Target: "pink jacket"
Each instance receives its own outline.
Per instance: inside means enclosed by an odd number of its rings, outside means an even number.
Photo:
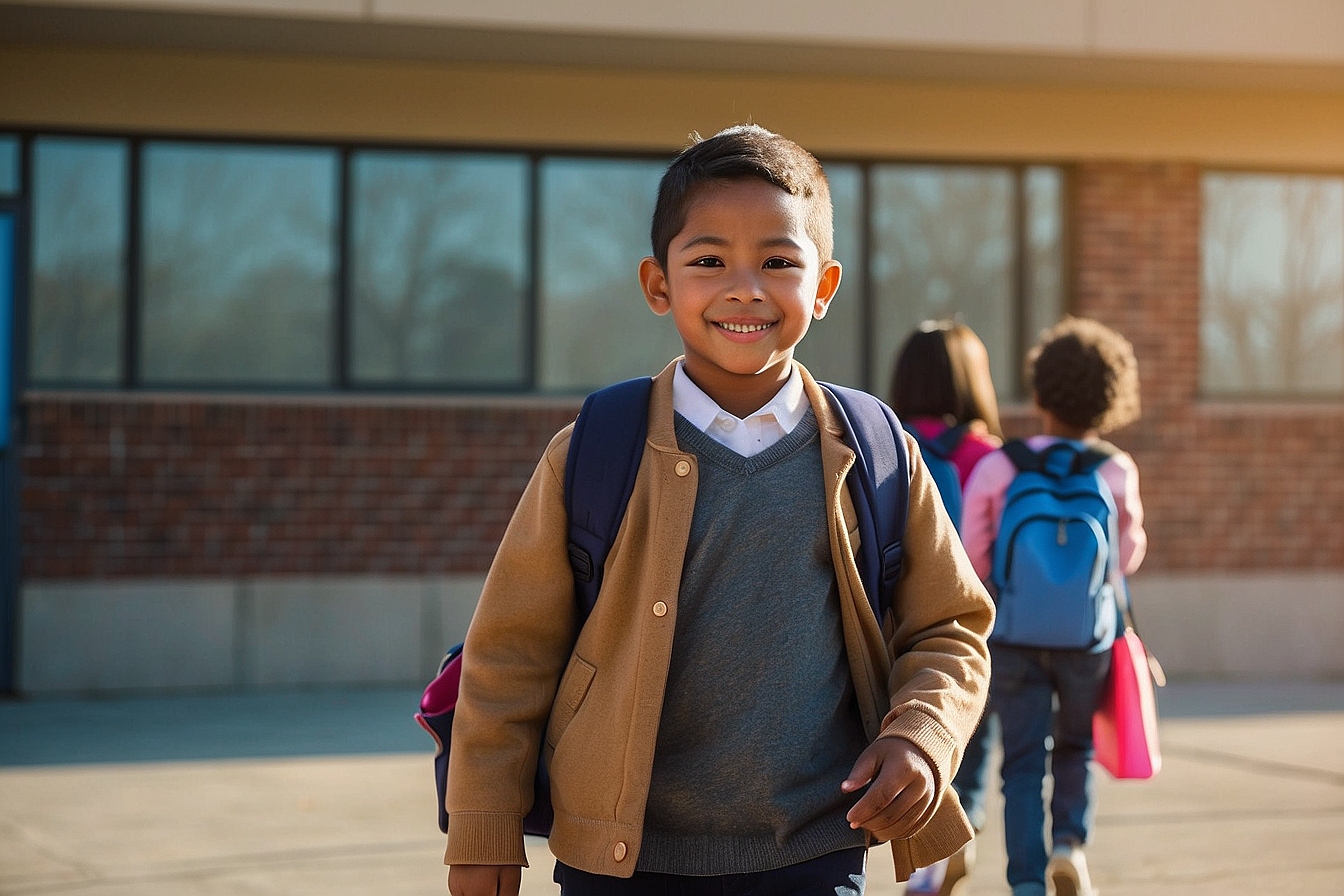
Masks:
[[[961,539],[976,572],[984,582],[990,577],[994,544],[1003,510],[1005,494],[1016,473],[1014,463],[999,449],[988,454],[976,465],[964,488]],[[1119,526],[1120,560],[1122,572],[1128,576],[1138,569],[1146,553],[1147,537],[1143,525],[1143,508],[1139,495],[1138,470],[1131,456],[1123,451],[1102,464],[1099,471],[1112,492],[1116,507]],[[1036,451],[1061,440],[1051,436],[1037,435],[1026,440],[1027,446]]]

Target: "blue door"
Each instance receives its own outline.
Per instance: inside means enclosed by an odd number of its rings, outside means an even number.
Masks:
[[[15,249],[17,234],[16,213],[0,206],[0,693],[11,693],[15,687],[15,627],[20,558],[18,514],[18,461],[16,399],[16,310],[17,254]]]

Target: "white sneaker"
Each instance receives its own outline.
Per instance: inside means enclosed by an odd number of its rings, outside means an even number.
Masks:
[[[916,869],[907,883],[905,891],[906,896],[937,896],[941,891],[946,876],[949,859],[944,859],[932,865]]]
[[[1092,887],[1085,857],[1081,847],[1065,844],[1054,848],[1046,870],[1046,878],[1053,886],[1055,896],[1097,896],[1097,891]]]
[[[975,858],[975,841],[971,840],[952,856],[925,868],[917,869],[908,882],[905,891],[906,896],[951,896],[957,891],[959,883],[966,878],[974,864]]]

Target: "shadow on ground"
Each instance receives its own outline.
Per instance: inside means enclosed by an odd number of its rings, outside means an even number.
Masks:
[[[403,753],[432,753],[433,741],[412,719],[420,698],[420,688],[355,690],[300,690],[218,695],[16,700],[0,700],[0,766],[200,760],[207,759]]]

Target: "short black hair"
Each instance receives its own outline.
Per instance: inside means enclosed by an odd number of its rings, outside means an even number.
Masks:
[[[1044,333],[1028,357],[1028,375],[1038,405],[1066,425],[1105,433],[1131,423],[1140,416],[1140,399],[1137,361],[1131,343],[1117,331],[1093,319],[1068,317]]]
[[[666,268],[670,242],[684,227],[689,207],[697,192],[704,184],[752,178],[763,180],[806,202],[805,231],[817,248],[820,261],[831,261],[833,249],[833,214],[828,182],[820,164],[813,155],[793,141],[753,124],[743,124],[728,128],[707,139],[692,134],[693,142],[674,159],[661,179],[651,229],[652,252],[661,267]]]

